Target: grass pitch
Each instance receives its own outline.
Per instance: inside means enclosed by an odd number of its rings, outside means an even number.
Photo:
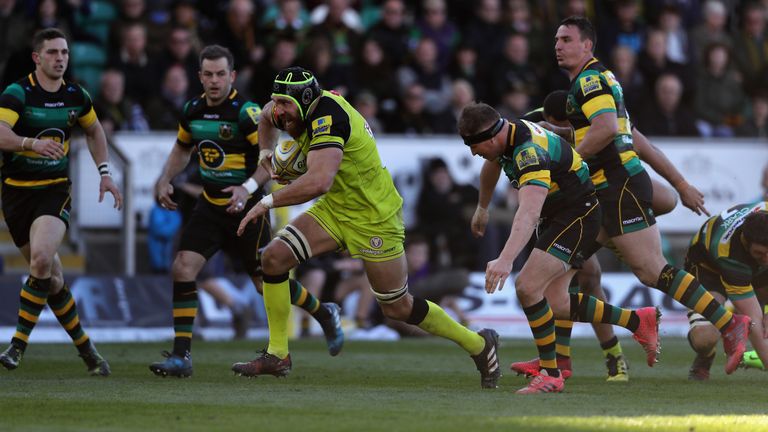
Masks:
[[[170,344],[99,344],[100,351],[110,362],[114,375],[106,379],[89,377],[71,345],[31,345],[19,369],[10,373],[0,369],[0,431],[337,431],[527,431],[661,430],[680,431],[768,431],[768,374],[754,370],[739,370],[732,376],[724,375],[722,355],[717,359],[710,382],[700,383],[686,381],[692,353],[683,339],[665,338],[660,364],[648,369],[640,348],[631,340],[621,341],[631,366],[629,383],[605,383],[601,352],[594,339],[574,341],[575,370],[562,395],[518,396],[513,393],[527,381],[507,371],[498,390],[482,390],[473,363],[459,347],[440,339],[413,339],[397,342],[348,342],[339,358],[330,358],[321,340],[292,341],[293,372],[286,380],[267,377],[248,379],[233,376],[229,369],[233,362],[251,359],[264,342],[193,343],[194,378],[157,378],[146,367]],[[505,371],[512,360],[526,360],[536,355],[531,341],[504,340],[499,354]]]

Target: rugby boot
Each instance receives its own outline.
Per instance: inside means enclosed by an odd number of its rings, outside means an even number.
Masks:
[[[744,315],[734,314],[731,321],[722,333],[723,344],[726,355],[726,359],[725,370],[726,374],[730,374],[734,372],[742,360],[748,338],[751,322],[750,318]]]
[[[481,388],[498,388],[498,381],[501,375],[498,358],[499,334],[491,329],[483,329],[477,333],[485,339],[485,345],[483,349],[479,354],[471,356],[477,368],[481,375]]]
[[[688,379],[696,381],[705,381],[709,379],[710,375],[710,370],[713,363],[715,357],[714,353],[709,356],[702,356],[701,354],[697,354],[693,361],[693,362],[689,371]]]
[[[292,364],[290,353],[283,359],[269,353],[265,350],[262,350],[259,356],[253,360],[248,362],[240,362],[233,364],[232,369],[234,373],[240,376],[253,377],[261,375],[272,375],[276,377],[285,377],[291,372]]]
[[[648,366],[652,367],[657,363],[661,348],[658,330],[661,313],[657,307],[646,307],[636,310],[640,323],[637,329],[633,334],[633,338],[642,346],[646,353]]]
[[[19,346],[13,343],[11,343],[7,349],[0,355],[0,364],[8,370],[13,370],[17,368],[24,354],[24,350]]]
[[[527,378],[535,376],[539,373],[539,359],[538,357],[531,360],[523,362],[515,362],[510,365],[510,369],[519,375],[523,375]],[[572,367],[570,358],[557,358],[557,366],[560,370],[562,378],[565,380],[569,379],[572,375]]]
[[[745,352],[740,366],[746,368],[751,368],[764,369],[764,366],[758,355],[756,351],[752,350],[754,351]]]
[[[551,393],[558,393],[563,391],[564,387],[564,379],[562,376],[558,377],[550,377],[546,370],[540,370],[529,383],[528,385],[516,391],[516,394],[528,394]]]
[[[322,303],[320,307],[325,308],[329,314],[329,318],[321,320],[319,322],[324,333],[327,343],[329,353],[332,357],[338,355],[342,349],[344,342],[344,334],[341,326],[340,307],[335,303],[329,302],[327,303]]]
[[[607,376],[606,381],[611,382],[629,382],[628,368],[629,369],[627,362],[622,354],[615,356],[611,354],[607,354],[606,358]]]
[[[187,350],[182,356],[164,351],[162,353],[166,360],[150,364],[149,368],[155,375],[165,377],[170,376],[182,378],[191,377],[193,374],[193,369],[191,355]]]
[[[79,355],[83,360],[87,367],[88,371],[91,376],[101,376],[106,377],[111,374],[111,370],[107,361],[100,355],[91,341],[87,341],[87,346]]]

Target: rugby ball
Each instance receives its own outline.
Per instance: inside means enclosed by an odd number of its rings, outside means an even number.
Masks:
[[[306,173],[307,169],[306,160],[306,155],[301,151],[301,147],[295,140],[287,140],[278,144],[274,150],[272,160],[272,167],[273,173],[283,180],[293,180]]]

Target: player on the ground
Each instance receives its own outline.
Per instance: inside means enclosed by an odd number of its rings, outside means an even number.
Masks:
[[[632,131],[633,141],[638,155],[642,161],[647,163],[675,188],[685,206],[698,214],[709,214],[704,205],[703,195],[695,186],[690,185],[661,150],[651,144],[648,139],[633,126]],[[619,342],[610,324],[593,324],[593,328],[602,348],[608,370],[607,381],[625,382],[629,380],[628,367]],[[523,119],[539,123],[546,128],[553,125],[570,133],[570,124],[567,117],[566,110],[568,91],[559,90],[550,93],[545,99],[543,107],[526,114]],[[606,302],[606,297],[601,285],[601,269],[596,254],[587,259],[571,283],[571,290],[580,288],[581,292]],[[557,337],[556,347],[558,363],[562,370],[566,379],[571,375],[570,339],[573,322],[557,320],[555,325]],[[673,192],[659,181],[652,179],[653,191],[651,205],[654,215],[659,216],[671,212],[677,204],[677,198]],[[538,370],[538,358],[529,361],[511,363],[510,368],[519,374],[531,375]],[[487,214],[487,209],[477,208],[475,221],[483,222],[482,215]],[[483,235],[478,231],[475,235]]]
[[[203,94],[190,100],[185,106],[179,125],[177,140],[156,185],[157,200],[165,208],[174,210],[178,207],[172,199],[173,189],[170,181],[185,168],[195,149],[199,156],[201,176],[203,180],[203,192],[187,225],[183,228],[180,245],[173,264],[173,320],[175,336],[172,353],[165,352],[166,360],[150,364],[149,369],[158,376],[191,376],[193,372],[190,351],[194,320],[198,309],[196,278],[208,259],[221,249],[241,259],[245,268],[257,289],[261,290],[261,272],[259,252],[271,239],[271,229],[267,212],[260,216],[255,224],[249,225],[239,237],[237,230],[244,211],[250,210],[264,195],[259,186],[269,182],[269,173],[263,168],[257,167],[259,155],[258,128],[261,110],[258,105],[244,98],[232,86],[236,75],[233,56],[227,48],[212,44],[200,52],[200,79],[204,89]],[[328,341],[331,355],[336,355],[342,349],[343,339],[337,305],[332,303],[321,304],[298,283],[290,285],[290,294],[297,304],[311,313],[320,322]]]
[[[534,379],[517,394],[561,392],[565,384],[556,361],[555,344],[555,317],[573,321],[616,324],[629,329],[646,352],[649,366],[653,366],[658,356],[658,308],[648,307],[633,311],[617,307],[580,293],[569,295],[567,289],[571,279],[590,252],[597,249],[593,245],[600,229],[601,211],[587,165],[565,140],[533,123],[522,120],[503,120],[491,106],[483,104],[470,104],[462,110],[458,124],[459,132],[473,154],[486,158],[480,177],[480,202],[487,206],[502,169],[519,192],[519,207],[515,215],[510,235],[499,257],[487,264],[485,289],[490,293],[502,288],[512,269],[514,260],[535,233],[537,237],[535,247],[515,281],[517,295],[529,322],[539,354],[539,369]]]
[[[68,167],[71,134],[74,126],[79,125],[85,132],[88,148],[101,176],[99,187],[99,203],[107,191],[113,195],[115,209],[122,208],[122,198],[111,177],[105,134],[93,108],[89,94],[80,86],[63,80],[69,58],[68,41],[59,29],[49,28],[35,33],[32,43],[35,70],[26,77],[7,87],[0,97],[0,148],[3,152],[2,179],[2,206],[8,228],[15,244],[29,264],[29,276],[21,289],[17,328],[10,345],[0,356],[0,364],[10,370],[17,368],[27,346],[29,337],[47,303],[70,336],[92,375],[109,376],[110,368],[82,328],[74,299],[64,281],[61,262],[57,252],[68,227],[71,203]]]
[[[283,376],[289,373],[291,368],[287,334],[289,298],[289,270],[312,256],[340,249],[347,249],[352,257],[361,259],[374,294],[386,317],[415,325],[428,332],[454,341],[471,355],[480,373],[482,388],[495,388],[500,374],[497,352],[498,334],[489,328],[476,333],[455,322],[436,304],[408,294],[407,267],[403,246],[404,227],[401,215],[402,199],[395,188],[390,174],[382,164],[373,135],[364,118],[340,95],[322,90],[311,72],[298,67],[281,70],[274,81],[272,99],[264,108],[259,129],[261,149],[272,149],[276,141],[278,129],[287,131],[302,147],[307,154],[307,172],[287,186],[265,197],[251,209],[241,223],[239,232],[271,208],[295,205],[319,198],[312,206],[280,231],[263,252],[264,294],[270,335],[268,348],[254,361],[233,364],[234,372],[248,376],[268,374]]]
[[[732,373],[738,365],[746,348],[749,329],[749,316],[734,315],[717,302],[692,275],[668,264],[662,255],[659,232],[651,206],[652,191],[650,177],[644,169],[633,147],[631,124],[624,104],[621,86],[612,74],[594,57],[595,33],[591,23],[586,18],[574,16],[564,19],[557,30],[555,48],[558,65],[567,72],[572,80],[566,108],[576,149],[586,160],[603,210],[602,227],[598,240],[603,244],[612,243],[640,281],[669,295],[679,302],[701,314],[721,331],[728,359],[725,368],[727,373]]]
[[[768,358],[768,323],[753,288],[766,286],[768,271],[768,202],[760,201],[755,203],[737,205],[707,220],[693,238],[686,255],[685,269],[695,276],[721,303],[730,300],[738,312],[748,316],[752,322],[750,340],[758,357],[765,365]],[[708,380],[718,338],[718,331],[698,313],[689,312],[690,329],[687,337],[697,355],[689,372],[689,380]]]

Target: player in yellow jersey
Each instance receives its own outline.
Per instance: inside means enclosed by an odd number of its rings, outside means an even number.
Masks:
[[[642,166],[633,146],[630,117],[624,104],[622,87],[611,73],[592,55],[596,40],[593,26],[586,18],[574,16],[562,21],[555,38],[555,51],[558,65],[568,73],[571,83],[566,109],[576,149],[589,164],[591,176],[603,209],[602,228],[598,240],[603,244],[613,243],[639,280],[648,286],[656,288],[704,316],[721,331],[728,358],[725,369],[730,374],[736,369],[746,348],[750,319],[743,315],[734,315],[719,304],[691,274],[668,264],[662,254],[659,230],[650,206],[652,191],[650,178]]]
[[[482,388],[496,388],[500,375],[497,352],[498,334],[488,328],[475,333],[455,322],[436,304],[408,294],[407,267],[403,246],[404,227],[401,215],[402,199],[395,188],[390,174],[382,164],[372,132],[364,118],[342,97],[332,92],[323,91],[311,71],[294,67],[281,71],[274,80],[272,99],[263,110],[258,133],[261,149],[270,150],[275,145],[278,129],[286,130],[307,151],[307,172],[287,186],[265,197],[249,211],[240,224],[240,231],[271,208],[295,205],[319,198],[311,208],[288,224],[264,250],[262,256],[264,295],[270,334],[269,347],[255,360],[233,365],[235,373],[250,376],[269,374],[284,377],[291,369],[287,335],[289,270],[312,256],[341,249],[347,249],[351,256],[362,260],[375,297],[386,317],[416,325],[428,332],[454,341],[471,355],[480,373]]]

